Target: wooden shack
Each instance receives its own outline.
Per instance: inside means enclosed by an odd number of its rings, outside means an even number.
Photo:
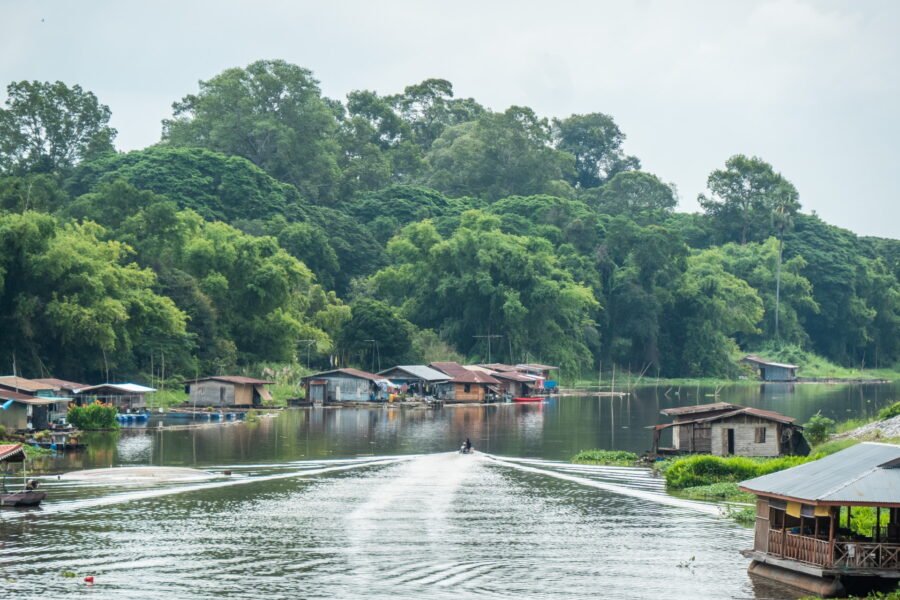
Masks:
[[[223,375],[221,376],[211,376],[194,380],[186,383],[190,404],[194,406],[235,407],[252,407],[259,406],[265,401],[269,401],[273,398],[266,386],[275,383],[271,381],[242,376],[235,376]]]
[[[437,397],[448,402],[464,402],[481,403],[496,397],[501,393],[501,384],[497,379],[485,372],[469,369],[455,362],[434,362],[428,366],[444,373],[448,376],[447,381],[437,385]]]
[[[787,382],[796,381],[799,366],[785,363],[780,363],[767,360],[753,354],[743,357],[742,362],[749,364],[757,368],[760,380],[770,382]]]
[[[76,396],[83,405],[96,401],[112,405],[125,412],[145,409],[147,405],[146,395],[157,390],[154,388],[132,383],[106,383],[84,388],[78,390]]]
[[[752,559],[749,572],[791,585],[828,597],[842,595],[847,591],[863,596],[880,582],[892,583],[900,579],[900,446],[876,443],[863,443],[826,457],[789,469],[742,482],[739,488],[757,496],[754,547],[741,553]],[[853,525],[862,511],[868,512],[867,519]]]
[[[384,400],[387,393],[379,388],[379,381],[387,381],[382,376],[353,368],[341,368],[308,376],[301,380],[306,393],[307,400],[316,404],[340,402],[360,402]]]
[[[734,455],[756,457],[772,457],[784,455],[808,454],[809,448],[802,436],[802,427],[795,424],[795,419],[776,412],[721,402],[709,404],[672,408],[661,411],[662,415],[675,417],[672,423],[654,426],[653,453],[705,453],[722,456]],[[671,428],[673,444],[671,448],[660,448],[661,433]]]

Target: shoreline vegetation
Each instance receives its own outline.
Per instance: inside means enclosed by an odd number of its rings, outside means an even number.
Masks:
[[[816,414],[807,425],[807,430],[815,432],[811,440],[813,446],[809,456],[790,456],[770,458],[755,458],[736,456],[727,457],[704,454],[694,454],[658,460],[649,466],[666,480],[666,491],[672,495],[689,499],[717,502],[723,505],[726,516],[746,526],[752,525],[754,521],[753,495],[740,491],[738,485],[740,481],[764,475],[816,460],[865,441],[900,444],[900,401],[879,411],[875,418],[868,420],[853,420],[839,424]],[[572,457],[571,463],[611,466],[647,466],[638,455],[630,452],[593,449],[582,451]],[[860,515],[854,525],[860,533],[866,534],[874,525],[875,516],[860,508]]]

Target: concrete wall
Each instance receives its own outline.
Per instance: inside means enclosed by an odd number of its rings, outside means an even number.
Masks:
[[[27,405],[15,401],[8,409],[4,410],[0,409],[0,425],[3,425],[9,431],[22,430],[27,428]]]
[[[756,457],[772,457],[780,455],[780,428],[777,423],[743,415],[725,421],[713,422],[711,436],[711,454],[723,456],[728,454],[727,438],[727,429],[734,429],[734,455]],[[766,428],[765,443],[756,442],[756,428]]]

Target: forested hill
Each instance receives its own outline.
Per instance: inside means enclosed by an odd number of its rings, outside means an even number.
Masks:
[[[149,373],[190,376],[283,361],[370,366],[447,359],[488,359],[508,361],[536,360],[561,364],[567,372],[595,372],[599,364],[662,376],[733,376],[740,351],[814,352],[842,365],[892,367],[900,360],[900,241],[859,237],[802,211],[801,196],[787,177],[761,158],[736,155],[712,166],[701,214],[678,213],[676,191],[622,149],[625,136],[611,116],[599,112],[549,120],[520,105],[496,113],[470,98],[455,98],[450,82],[432,78],[392,96],[357,90],[342,100],[325,98],[310,71],[281,61],[264,61],[222,72],[175,102],[156,145],[129,153],[116,152],[109,109],[90,92],[66,83],[13,82],[0,115],[0,366],[27,375],[89,380],[139,378]]]

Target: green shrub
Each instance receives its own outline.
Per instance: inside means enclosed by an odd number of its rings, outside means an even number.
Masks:
[[[886,420],[900,415],[900,402],[896,402],[878,412],[878,420]]]
[[[835,421],[829,418],[823,416],[818,411],[804,426],[804,433],[808,441],[813,445],[818,445],[825,441],[828,437],[835,429]]]
[[[717,501],[744,502],[752,502],[756,499],[754,495],[738,490],[738,483],[728,482],[721,482],[707,485],[685,488],[678,493],[679,496],[691,499]]]
[[[708,455],[694,455],[675,460],[665,471],[666,485],[672,489],[681,489],[727,482],[738,482],[795,466],[810,461],[812,457],[784,457],[768,459],[758,459],[743,457],[724,457]]]
[[[118,427],[118,423],[116,419],[117,411],[116,407],[98,402],[93,403],[82,407],[74,406],[70,407],[67,414],[68,421],[74,426],[79,429],[85,430],[108,429],[114,429]]]
[[[581,464],[607,465],[618,466],[633,466],[639,457],[634,453],[625,451],[615,451],[595,449],[584,450],[572,457],[571,462]]]

